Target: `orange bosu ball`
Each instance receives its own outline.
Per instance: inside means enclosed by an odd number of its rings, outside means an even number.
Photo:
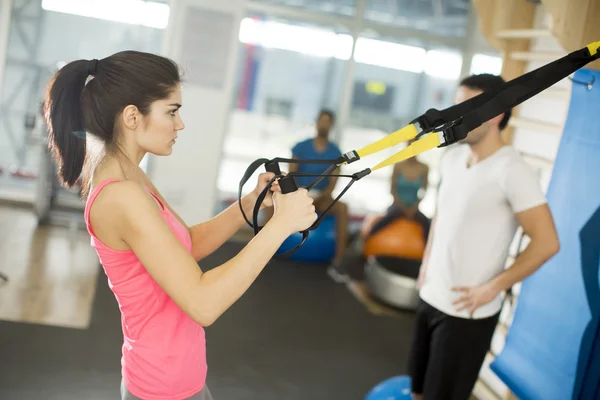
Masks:
[[[367,257],[372,256],[389,256],[407,259],[421,260],[423,256],[426,243],[424,235],[424,229],[418,222],[403,218],[399,218],[366,239],[363,250],[363,254]]]

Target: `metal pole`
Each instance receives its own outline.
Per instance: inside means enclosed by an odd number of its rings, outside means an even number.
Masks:
[[[2,91],[4,77],[4,73],[7,55],[8,39],[9,34],[11,17],[12,5],[12,0],[2,0],[0,3],[0,95]]]

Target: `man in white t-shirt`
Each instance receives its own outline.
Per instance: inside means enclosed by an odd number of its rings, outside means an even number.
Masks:
[[[492,339],[501,309],[502,293],[534,272],[558,251],[559,243],[553,220],[535,172],[512,147],[502,141],[500,133],[507,125],[510,116],[508,112],[495,117],[470,133],[463,143],[448,147],[442,158],[440,167],[441,179],[436,209],[419,277],[421,303],[417,310],[414,333],[408,367],[412,379],[414,399],[435,400],[465,400],[469,398]],[[461,102],[504,84],[503,79],[494,75],[484,74],[467,77],[460,83],[456,101]],[[519,224],[532,241],[509,268],[504,269],[509,247]]]

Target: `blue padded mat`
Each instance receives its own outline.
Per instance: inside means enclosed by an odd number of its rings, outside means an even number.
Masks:
[[[524,283],[519,298],[514,320],[502,352],[491,365],[492,369],[521,400],[586,400],[599,399],[600,369],[600,238],[600,72],[583,69],[574,74],[575,82],[596,82],[590,91],[585,84],[574,83],[568,115],[556,160],[548,193],[548,199],[558,231],[561,245],[560,252]]]

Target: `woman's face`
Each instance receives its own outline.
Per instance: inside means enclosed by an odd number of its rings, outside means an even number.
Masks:
[[[147,152],[157,155],[165,156],[172,154],[172,148],[175,143],[178,136],[178,131],[183,130],[185,126],[180,116],[179,111],[182,104],[182,98],[181,89],[179,86],[173,90],[168,98],[156,101],[151,106],[149,114],[144,117],[144,122],[142,128],[136,138],[139,146]]]

